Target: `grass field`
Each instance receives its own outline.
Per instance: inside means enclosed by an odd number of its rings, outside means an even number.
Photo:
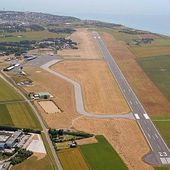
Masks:
[[[153,121],[161,135],[164,139],[166,143],[168,146],[169,148],[170,146],[170,121]]]
[[[38,161],[36,156],[32,156],[32,157],[17,165],[11,168],[11,170],[53,170],[53,169],[50,164],[48,156],[47,156],[44,158],[39,160]]]
[[[153,169],[158,170],[169,170],[170,168],[166,167],[156,167]]]
[[[58,168],[57,168],[55,160],[52,154],[52,152],[47,141],[44,133],[41,133],[41,136],[43,140],[45,147],[45,148],[47,152],[50,164],[51,165],[51,169],[49,170],[58,170]]]
[[[67,149],[60,151],[57,153],[64,169],[65,170],[87,170],[89,169],[79,149],[80,148],[76,148],[72,149]]]
[[[93,144],[89,144],[80,146],[82,152],[90,167],[90,169],[95,170],[109,170],[113,169],[118,170],[126,170],[128,169],[121,159],[117,153],[107,141],[103,136],[96,136],[96,140],[97,139],[99,143]]]
[[[139,39],[141,38],[137,35],[134,35],[120,32],[117,30],[107,28],[103,28],[103,29],[96,30],[101,34],[104,32],[106,32],[110,34],[117,40],[123,41],[128,43],[129,42],[135,39]]]
[[[162,56],[142,58],[138,59],[138,62],[143,69],[150,78],[159,88],[164,94],[168,99],[169,101],[170,99],[170,87],[169,89],[170,81],[170,55],[165,55],[167,56]]]
[[[22,100],[23,98],[11,87],[2,79],[0,77],[0,101],[13,101]]]
[[[137,47],[139,46],[135,47],[130,47],[130,49],[136,56],[137,57],[148,57],[162,55],[166,55],[170,54],[170,46],[165,46],[159,45],[161,46],[147,46]]]
[[[23,128],[34,128],[39,129],[40,127],[39,123],[34,114],[32,110],[27,103],[13,103],[9,104],[0,104],[0,125],[13,126]]]
[[[24,40],[40,40],[49,38],[53,38],[64,37],[67,35],[65,34],[59,34],[50,32],[47,30],[43,30],[45,31],[38,31],[22,32],[13,33],[9,34],[14,36],[12,37],[0,38],[0,42],[16,42]]]

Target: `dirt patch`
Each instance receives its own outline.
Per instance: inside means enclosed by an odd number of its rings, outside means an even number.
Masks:
[[[110,142],[113,147],[119,154],[130,170],[152,170],[153,168],[147,164],[142,161],[142,157],[147,153],[149,152],[149,148],[138,126],[135,121],[119,119],[111,120],[99,120],[84,118],[80,119],[74,123],[74,128],[78,130],[87,132],[88,133],[92,133],[98,135],[104,135],[109,142]]]
[[[106,63],[102,60],[82,60],[84,61],[76,60],[68,60],[59,63],[52,67],[52,68],[74,80],[81,84],[82,88],[85,107],[88,112],[92,112],[100,114],[114,114],[125,113],[129,112],[129,109],[126,102],[125,101],[123,96]]]
[[[158,115],[162,114],[166,115],[170,114],[170,103],[166,98],[161,92],[148,77],[143,70],[138,64],[136,60],[136,56],[132,53],[124,43],[115,40],[110,34],[104,32],[103,37],[105,42],[108,48],[111,53],[115,58],[120,67],[128,81],[134,90],[140,100],[143,104],[147,112],[153,115]]]
[[[69,83],[59,78],[58,78],[50,73],[41,69],[34,68],[30,67],[29,69],[28,67],[24,69],[26,69],[31,78],[34,82],[33,86],[27,87],[25,87],[25,90],[29,92],[40,91],[48,91],[53,97],[54,95],[53,101],[58,104],[58,105],[62,111],[62,113],[58,114],[47,114],[38,103],[36,100],[34,104],[37,108],[41,114],[46,123],[48,127],[55,128],[63,128],[71,126],[72,120],[79,116],[79,115],[75,110],[74,91],[73,86]],[[47,80],[45,77],[48,77],[48,82]]]
[[[69,49],[65,49],[61,51],[58,52],[58,56],[59,55],[66,59],[97,59],[102,57],[100,50],[97,45],[91,34],[91,32],[86,29],[79,29],[68,38],[70,38],[74,41],[78,43],[78,50]]]
[[[37,160],[37,161],[42,159],[45,158],[46,154],[40,153],[35,153],[31,156],[36,156]]]
[[[98,142],[95,137],[89,137],[91,138],[87,138],[79,140],[76,141],[78,145],[82,145],[89,144],[97,143]]]
[[[39,104],[43,109],[46,113],[52,114],[57,113],[61,113],[61,111],[56,105],[56,103],[55,105],[53,101],[41,101],[37,103],[39,103]]]

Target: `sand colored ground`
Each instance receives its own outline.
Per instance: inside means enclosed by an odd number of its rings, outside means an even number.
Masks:
[[[39,102],[38,102],[41,107],[43,108],[46,113],[52,114],[57,113],[61,113],[61,111],[56,105],[53,101],[41,101]]]
[[[125,101],[123,96],[119,89],[117,84],[112,75],[106,63],[102,60],[72,60],[68,60],[59,63],[52,67],[54,69],[81,84],[83,93],[85,107],[88,112],[92,112],[100,114],[114,114],[125,113],[129,112],[129,109],[126,102]]]
[[[149,152],[149,148],[138,126],[135,121],[125,120],[121,119],[109,120],[99,120],[84,118],[80,119],[74,123],[74,128],[78,130],[96,134],[97,135],[104,135],[109,142],[110,142],[113,147],[119,154],[130,170],[152,170],[153,168],[147,164],[142,161],[142,157],[147,153]]]
[[[80,115],[75,111],[74,95],[74,91],[72,85],[71,85],[65,81],[43,70],[34,68],[25,68],[27,72],[31,75],[31,79],[34,81],[34,85],[29,87],[25,87],[25,88],[28,92],[37,91],[47,91],[54,96],[53,100],[62,111],[62,113],[58,114],[47,114],[38,103],[35,100],[35,104],[45,121],[48,126],[52,128],[62,128],[70,126],[72,122],[72,119],[76,119],[75,118]],[[48,79],[45,78],[48,77]]]
[[[98,143],[98,142],[95,137],[94,135],[94,137],[86,138],[78,140],[76,140],[76,141],[78,145],[82,145],[89,144]]]
[[[111,53],[112,54],[114,55],[116,60],[128,81],[136,93],[138,97],[143,104],[147,112],[153,115],[158,115],[163,114],[165,115],[170,114],[170,103],[166,98],[161,92],[148,77],[144,72],[143,70],[138,64],[136,60],[136,56],[132,53],[131,52],[126,45],[121,42],[116,41],[110,34],[104,32],[103,37],[103,38],[107,46]]]
[[[78,43],[78,50],[66,49],[58,52],[58,54],[66,59],[94,59],[101,58],[102,55],[101,54],[100,50],[94,40],[91,34],[91,32],[86,29],[78,29],[77,31],[72,34],[69,38],[70,38],[74,41]]]

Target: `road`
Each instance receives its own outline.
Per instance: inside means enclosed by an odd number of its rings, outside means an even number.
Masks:
[[[53,145],[48,133],[48,130],[45,125],[40,115],[37,111],[32,104],[30,100],[27,99],[21,91],[8,81],[7,80],[2,74],[0,74],[0,78],[1,78],[5,81],[11,86],[24,98],[25,102],[27,102],[30,106],[34,112],[39,121],[42,128],[43,132],[45,135],[47,141],[51,150],[51,151],[56,163],[56,165],[58,168],[58,170],[63,170],[62,166],[59,160]],[[8,74],[7,76],[3,71],[3,75],[4,73],[8,78]]]
[[[41,66],[41,68],[58,77],[70,83],[74,86],[75,99],[76,107],[77,112],[82,115],[89,117],[100,119],[110,119],[121,118],[130,119],[134,119],[134,117],[132,113],[122,114],[96,114],[91,112],[87,112],[85,109],[83,99],[82,89],[80,84],[73,80],[67,77],[56,71],[51,70],[49,67],[61,61],[62,60],[53,60]]]
[[[159,133],[152,121],[146,112],[144,108],[138,99],[134,92],[125,78],[119,67],[116,63],[113,56],[111,55],[103,41],[97,32],[92,32],[93,36],[102,52],[103,56],[109,67],[121,90],[127,102],[130,107],[132,112],[146,139],[151,149],[151,153],[145,156],[144,160],[149,163],[156,165],[170,165],[170,151],[166,144]]]

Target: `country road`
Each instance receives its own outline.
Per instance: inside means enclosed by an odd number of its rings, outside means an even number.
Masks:
[[[56,165],[58,168],[58,170],[63,170],[63,169],[57,155],[53,145],[49,136],[48,131],[48,130],[45,125],[40,115],[32,104],[30,100],[27,99],[21,91],[8,81],[7,80],[2,74],[0,74],[0,78],[1,78],[6,82],[12,87],[24,98],[25,102],[27,102],[30,106],[35,114],[35,115],[39,121],[42,128],[43,132],[45,135],[47,141],[51,150],[51,151],[56,163]],[[3,75],[4,73],[7,77],[9,75],[6,75],[3,71]]]

